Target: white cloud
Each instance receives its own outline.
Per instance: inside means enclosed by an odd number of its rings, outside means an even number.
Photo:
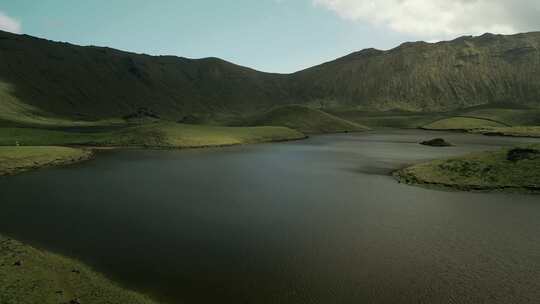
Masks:
[[[487,32],[507,34],[523,31],[540,30],[540,1],[536,0],[313,0],[314,4],[332,10],[345,19],[369,23],[374,25],[387,27],[394,31],[428,39],[432,38],[445,37],[467,34],[481,34]]]
[[[21,33],[22,29],[21,27],[21,23],[17,20],[13,18],[10,17],[4,13],[0,11],[0,30],[15,33]]]

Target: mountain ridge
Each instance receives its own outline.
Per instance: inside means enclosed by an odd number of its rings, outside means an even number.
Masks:
[[[540,102],[540,31],[510,35],[485,34],[481,36],[462,36],[453,40],[430,43],[421,41],[404,43],[390,50],[365,49],[319,65],[289,74],[262,72],[214,57],[194,59],[169,55],[152,56],[98,46],[82,46],[23,35],[18,35],[0,31],[0,112],[4,112],[0,119],[9,120],[22,115],[47,115],[83,120],[93,120],[124,117],[146,108],[166,119],[177,120],[189,115],[234,116],[256,113],[278,106],[300,104],[320,108],[354,108],[378,111],[401,110],[420,112],[446,111],[494,103],[511,103],[538,106]]]

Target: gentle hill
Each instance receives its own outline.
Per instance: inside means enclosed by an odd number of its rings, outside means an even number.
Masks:
[[[320,110],[298,105],[293,105],[289,106],[284,106],[275,108],[261,115],[257,115],[250,124],[255,125],[278,126],[282,126],[297,130],[306,133],[335,133],[346,132],[363,131],[368,130],[368,128],[353,122],[348,121]]]
[[[430,130],[459,130],[464,131],[473,129],[477,129],[491,127],[503,127],[508,126],[503,123],[492,120],[486,119],[477,118],[469,117],[450,117],[452,118],[447,118],[436,121],[422,127],[423,129]]]

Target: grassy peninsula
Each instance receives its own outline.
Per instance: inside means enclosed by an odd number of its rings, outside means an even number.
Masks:
[[[476,153],[460,157],[442,160],[437,160],[417,165],[395,172],[394,175],[398,180],[407,184],[444,187],[452,189],[470,191],[523,191],[540,193],[540,144],[531,146],[500,150],[501,151]]]
[[[20,147],[0,147],[0,176],[5,175],[12,175],[38,168],[53,166],[66,165],[87,160],[92,157],[92,152],[89,150],[73,148],[49,146],[32,146]]]

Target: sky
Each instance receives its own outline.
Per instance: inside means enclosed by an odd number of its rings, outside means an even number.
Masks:
[[[540,30],[540,0],[161,0],[157,1],[139,0],[100,0],[84,1],[62,0],[0,0],[0,29],[74,44],[106,46],[134,52],[155,55],[174,55],[191,58],[217,57],[262,71],[285,73],[293,72],[334,59],[365,48],[391,49],[406,41],[436,41],[452,39],[464,35],[479,35],[487,32],[507,34]]]

